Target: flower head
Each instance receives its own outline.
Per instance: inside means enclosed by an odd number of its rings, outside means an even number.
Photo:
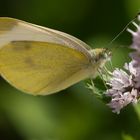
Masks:
[[[133,42],[131,46],[135,51],[130,54],[131,59],[133,59],[128,64],[126,63],[125,62],[124,69],[115,69],[111,75],[111,78],[107,81],[106,82],[110,87],[106,92],[106,96],[112,97],[109,103],[107,104],[113,111],[114,112],[119,114],[121,109],[131,103],[137,103],[137,102],[140,97],[140,26],[135,23],[132,23],[136,26],[137,30],[136,32],[133,31],[129,29],[127,30],[132,34],[133,38]],[[139,18],[140,20],[140,17]]]
[[[140,52],[140,26],[134,22],[133,23],[133,24],[136,28],[137,30],[135,32],[130,29],[128,29],[126,30],[132,34],[132,42],[133,40],[131,47],[130,45],[131,48],[136,50],[136,51]],[[140,21],[140,18],[137,19]],[[139,17],[140,17],[140,16],[139,15]]]
[[[130,103],[137,103],[137,100],[140,95],[139,90],[140,89],[136,87],[135,77],[136,78],[134,74],[136,73],[134,68],[132,68],[132,64],[131,63],[127,64],[124,64],[127,66],[127,70],[129,70],[129,74],[125,71],[121,69],[116,69],[112,74],[112,75],[111,79],[107,83],[111,88],[106,91],[106,95],[110,97],[111,97],[111,101],[107,104],[111,109],[112,107],[113,112],[115,112],[119,114],[121,109]]]

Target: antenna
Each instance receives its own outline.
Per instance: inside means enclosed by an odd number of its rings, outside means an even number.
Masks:
[[[127,27],[137,19],[140,14],[140,12],[138,12],[136,16],[129,22],[127,23],[123,29],[123,30],[120,31],[111,41],[107,46],[110,46],[121,34],[125,31]]]

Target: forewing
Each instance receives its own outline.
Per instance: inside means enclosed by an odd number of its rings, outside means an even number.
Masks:
[[[12,41],[19,41],[23,40],[30,41],[39,41],[53,43],[66,46],[72,48],[73,48],[83,53],[89,57],[90,59],[90,55],[88,51],[86,50],[90,50],[90,47],[86,44],[78,39],[72,36],[62,32],[47,28],[33,24],[19,20],[12,18],[1,17],[0,20],[0,48]]]
[[[83,53],[72,48],[67,47],[62,45],[52,43],[32,41],[14,41],[10,43],[1,48],[0,53],[0,71],[2,76],[14,86],[17,88],[21,90],[35,95],[39,94],[44,95],[53,93],[61,90],[66,88],[71,85],[89,76],[90,72],[90,61],[88,57]]]

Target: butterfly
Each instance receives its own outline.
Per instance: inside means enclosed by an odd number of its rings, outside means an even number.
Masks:
[[[12,18],[5,17],[1,17],[0,20],[0,73],[2,77],[12,85],[23,92],[28,93],[34,95],[47,95],[58,92],[65,89],[70,86],[80,81],[90,77],[94,77],[99,69],[104,65],[110,56],[110,51],[106,49],[102,48],[94,49],[90,48],[87,44],[80,40],[66,33],[62,32],[52,29],[33,24],[20,20]]]

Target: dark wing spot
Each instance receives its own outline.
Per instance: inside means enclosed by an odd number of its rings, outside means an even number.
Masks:
[[[35,67],[36,66],[32,59],[33,58],[28,57],[26,59],[25,57],[25,62],[28,66],[33,67]]]
[[[12,42],[13,50],[18,51],[20,51],[29,50],[31,47],[30,43],[25,41],[12,41],[11,44]]]

